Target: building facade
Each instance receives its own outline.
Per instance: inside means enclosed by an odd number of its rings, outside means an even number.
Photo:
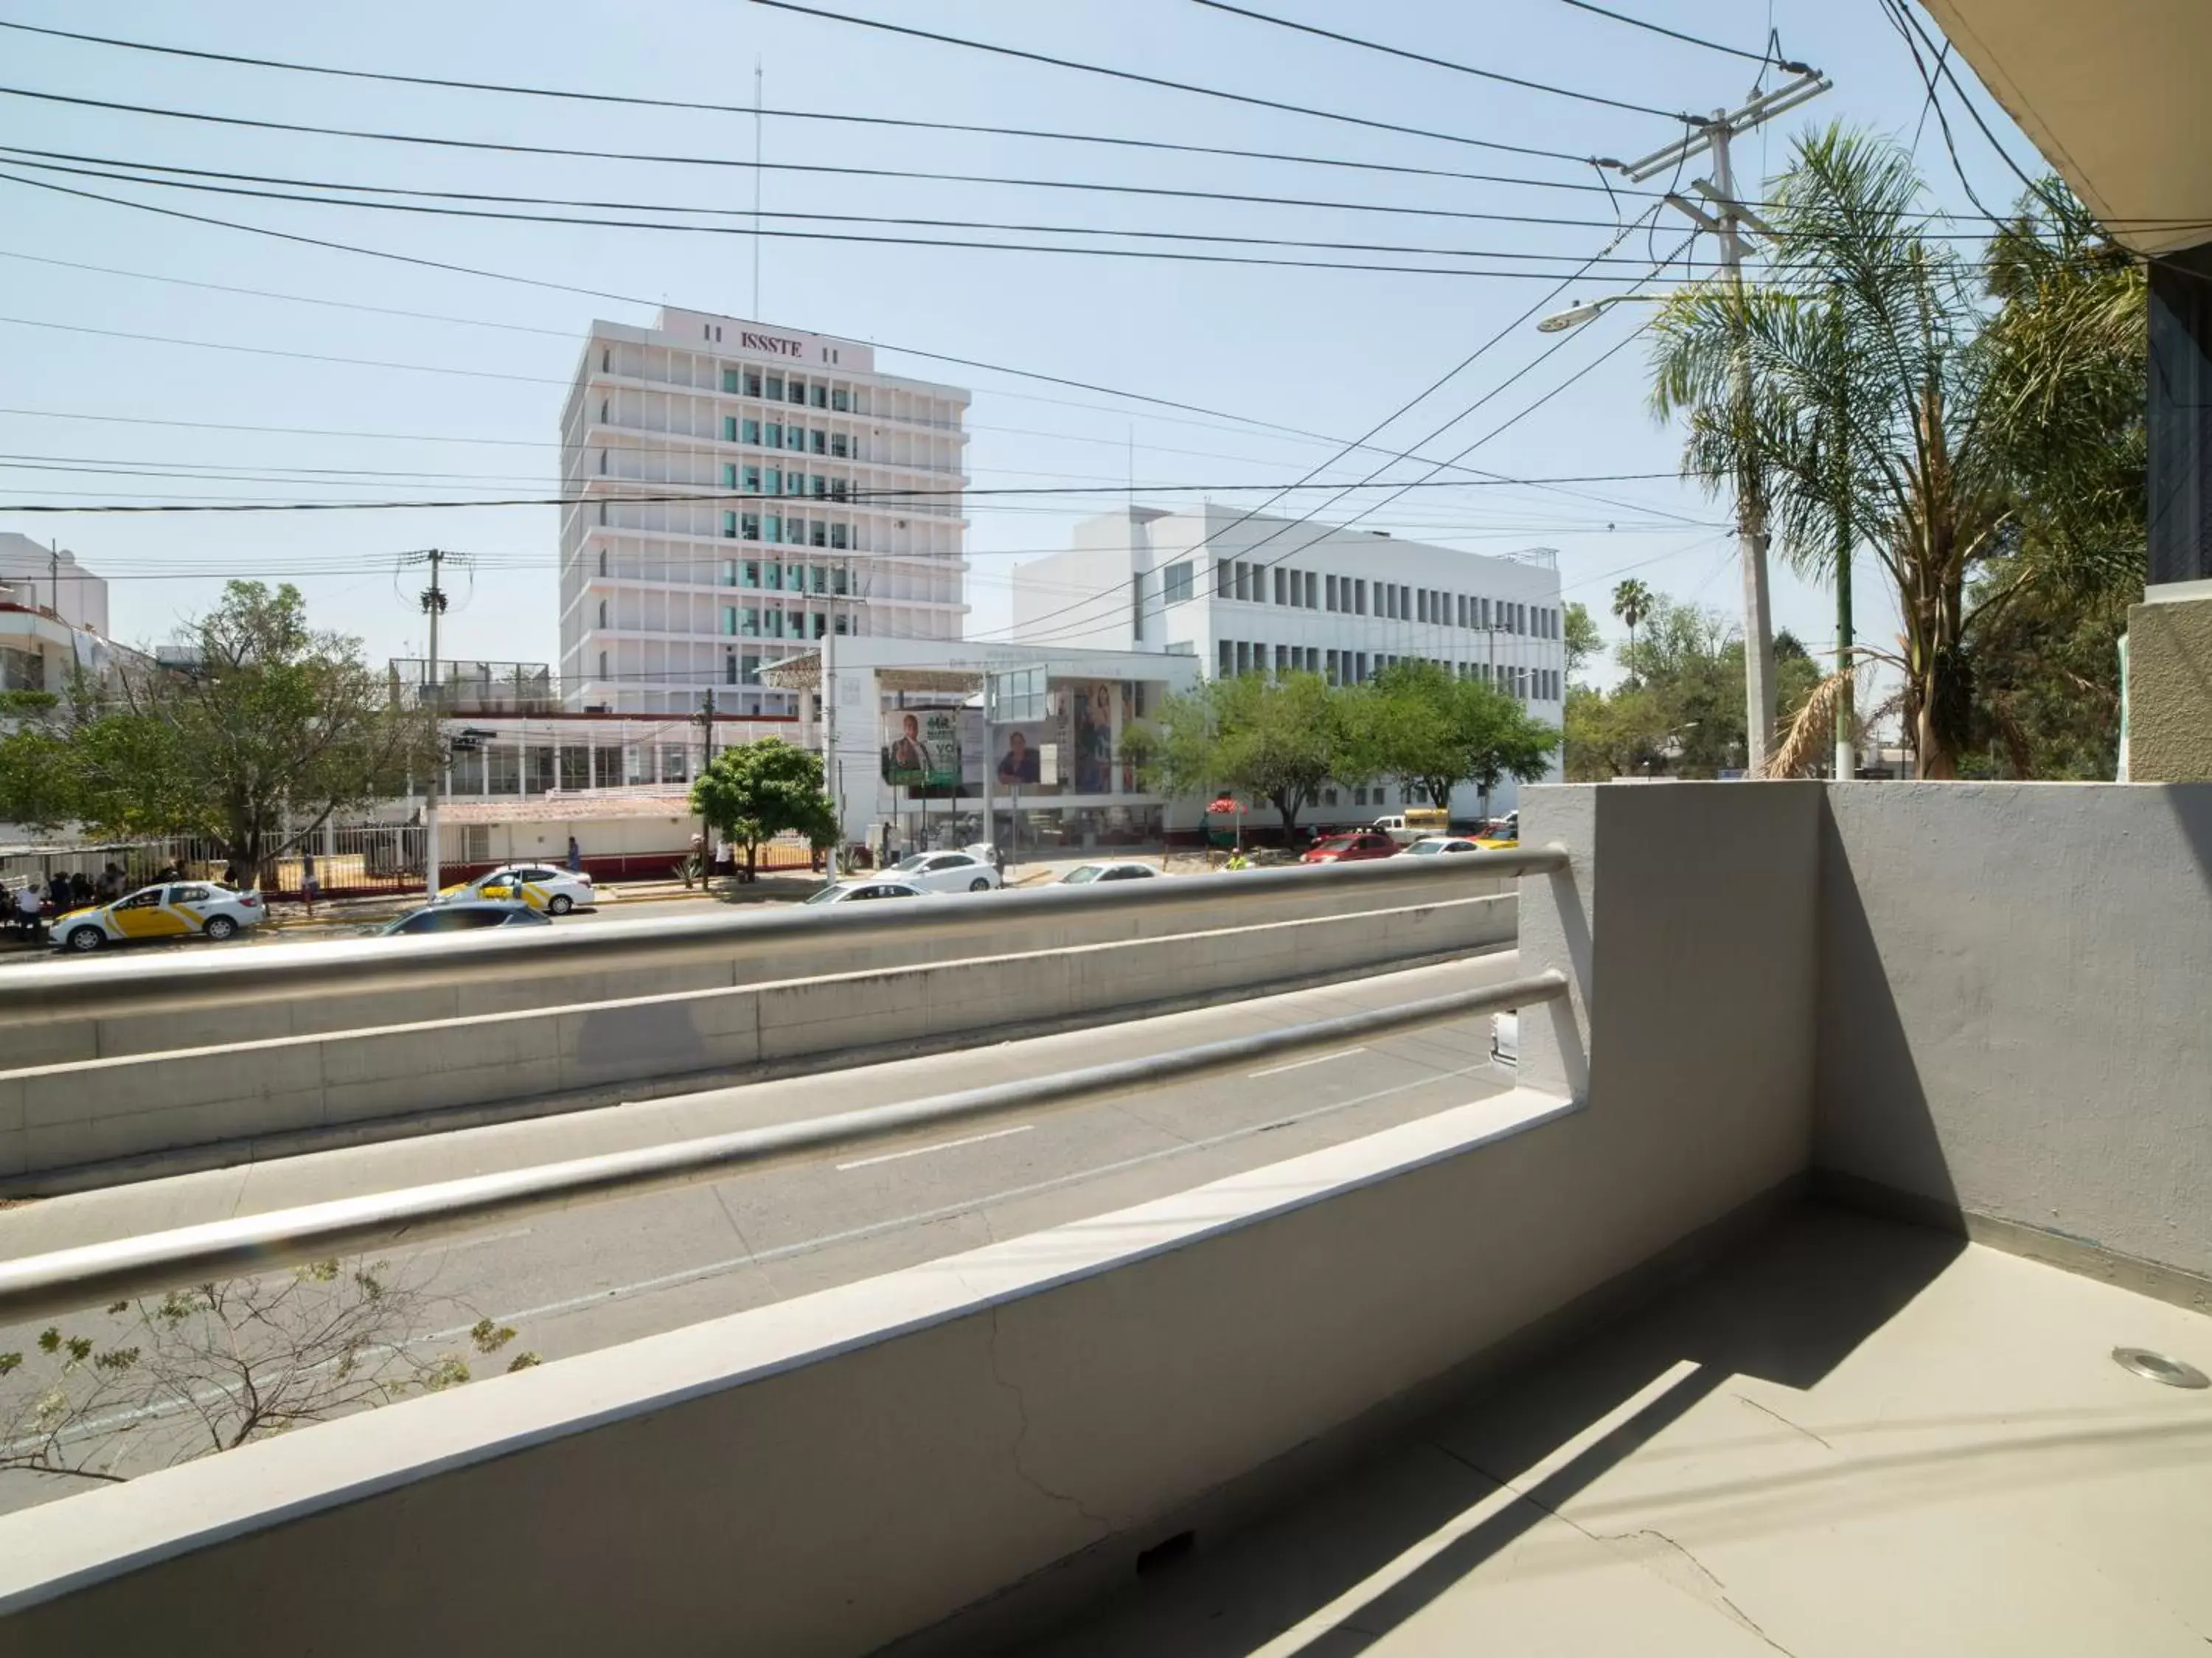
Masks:
[[[118,674],[141,670],[150,664],[142,653],[115,645],[109,637],[107,583],[76,561],[71,553],[11,533],[0,534],[0,692],[44,692],[65,704],[79,685],[110,688]]]
[[[919,639],[957,639],[964,619],[965,389],[877,373],[869,346],[699,312],[664,308],[651,328],[594,322],[563,410],[559,676],[564,704],[580,712],[692,713],[711,696],[718,710],[774,717],[799,715],[798,694],[763,684],[759,673],[828,634]]]
[[[1173,513],[1133,507],[1080,521],[1069,550],[1016,566],[1013,575],[1013,641],[1024,646],[1189,653],[1213,676],[1305,670],[1343,685],[1364,683],[1393,662],[1425,659],[1460,677],[1493,683],[1554,727],[1563,722],[1566,664],[1556,558],[1546,548],[1510,557],[1485,555],[1208,504]],[[1358,808],[1404,806],[1403,789],[1389,782],[1340,790],[1326,817],[1357,816]],[[1449,803],[1455,818],[1510,808],[1516,793],[1510,781],[1487,802],[1466,789]]]

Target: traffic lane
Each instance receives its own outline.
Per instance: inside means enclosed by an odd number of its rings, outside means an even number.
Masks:
[[[1486,1020],[1388,1039],[1286,1079],[1241,1069],[1109,1099],[1000,1114],[904,1143],[879,1143],[736,1175],[718,1183],[544,1216],[507,1244],[495,1247],[427,1246],[415,1259],[439,1292],[521,1328],[527,1345],[550,1357],[573,1354],[939,1258],[976,1245],[1116,1210],[1493,1094],[1510,1083],[1488,1060]]]
[[[281,1158],[76,1192],[0,1214],[0,1256],[20,1257],[309,1204],[773,1125],[1059,1073],[1471,989],[1515,977],[1519,957],[1510,947],[1435,964],[1106,1025],[637,1102]],[[888,1150],[931,1137],[921,1130],[875,1148]],[[1280,1088],[1306,1074],[1295,1070],[1260,1082]]]
[[[1475,1018],[1290,1061],[1242,1068],[1116,1096],[973,1120],[954,1130],[867,1143],[697,1186],[583,1207],[418,1248],[380,1252],[380,1272],[423,1298],[426,1326],[407,1332],[416,1356],[467,1351],[467,1331],[483,1315],[520,1329],[514,1349],[569,1356],[949,1255],[994,1240],[1107,1212],[1351,1138],[1496,1092],[1512,1082],[1487,1059],[1488,1021]],[[99,1420],[83,1439],[131,1435],[119,1472],[143,1472],[160,1465],[197,1427],[192,1413],[171,1403],[128,1420]],[[0,1512],[70,1494],[74,1481],[0,1479]],[[103,1339],[128,1338],[124,1325],[94,1311],[59,1322]],[[0,1331],[0,1351],[27,1348],[37,1326]]]

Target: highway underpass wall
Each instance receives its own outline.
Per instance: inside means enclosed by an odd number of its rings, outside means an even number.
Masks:
[[[1482,892],[1488,880],[1370,887],[1397,902],[1330,914],[1329,889],[1309,888],[1294,917],[1260,921],[1247,906],[1221,905],[1222,924],[1149,936],[1031,949],[1012,909],[995,932],[1006,953],[974,954],[980,941],[963,931],[970,954],[958,959],[666,992],[33,1068],[0,1075],[0,1178],[35,1191],[43,1179],[121,1163],[216,1149],[217,1162],[314,1143],[314,1137],[369,1138],[495,1106],[531,1112],[580,1108],[832,1063],[851,1064],[986,1034],[1006,1038],[1509,943],[1515,935],[1516,895]],[[1171,910],[1186,923],[1206,912]]]

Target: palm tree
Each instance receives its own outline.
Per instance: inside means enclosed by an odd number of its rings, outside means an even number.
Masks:
[[[2141,400],[2140,352],[2141,277],[2100,252],[2086,215],[2055,185],[2039,188],[1981,273],[1924,230],[1923,189],[1910,155],[1896,143],[1832,128],[1798,140],[1789,170],[1771,186],[1770,218],[1789,257],[1773,283],[1738,292],[1715,285],[1685,291],[1656,320],[1654,406],[1688,417],[1686,466],[1720,483],[1753,465],[1765,468],[1784,556],[1808,576],[1832,576],[1856,537],[1869,543],[1893,586],[1904,628],[1898,652],[1856,651],[1893,665],[1904,675],[1904,716],[1922,777],[1953,777],[1972,722],[1975,635],[2033,582],[2124,579],[2126,546],[2128,478],[2113,479],[2115,436],[2127,431]],[[1736,351],[1747,355],[1758,393],[1748,421],[1729,415]],[[2002,555],[2033,554],[2010,582],[1977,580]],[[2006,302],[1992,313],[1983,291]]]
[[[1612,596],[1612,613],[1624,623],[1630,635],[1627,661],[1631,680],[1634,680],[1635,638],[1638,625],[1654,608],[1654,597],[1647,584],[1632,578],[1617,583]]]

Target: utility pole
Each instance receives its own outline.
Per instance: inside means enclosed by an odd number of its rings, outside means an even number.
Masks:
[[[1737,477],[1736,526],[1743,585],[1747,690],[1747,773],[1759,776],[1767,759],[1776,715],[1775,674],[1768,569],[1768,505],[1759,458],[1749,452],[1754,410],[1751,369],[1741,332],[1743,226],[1774,239],[1775,232],[1737,198],[1731,157],[1732,140],[1816,97],[1832,85],[1825,76],[1803,65],[1784,64],[1796,77],[1731,112],[1716,111],[1677,142],[1620,168],[1632,182],[1644,182],[1705,153],[1712,156],[1712,177],[1693,180],[1692,187],[1705,204],[1702,208],[1671,189],[1663,200],[1715,236],[1739,332],[1732,372],[1734,403],[1745,454]]]
[[[50,539],[50,607],[58,620],[61,616],[58,601],[58,540]]]
[[[439,619],[448,606],[441,580],[442,563],[453,554],[434,548],[409,557],[408,561],[428,564],[430,583],[420,596],[421,607],[428,617],[426,681],[431,698],[435,735],[433,747],[430,777],[427,787],[424,829],[427,897],[434,902],[441,890],[441,851],[439,826],[439,803],[443,771],[447,760],[439,673],[438,637]]]
[[[830,802],[838,837],[830,848],[828,873],[834,878],[841,870],[840,853],[843,837],[841,795],[836,763],[836,719],[835,642],[837,633],[836,594],[833,591],[825,595],[827,613],[820,661],[820,686],[822,703],[822,760],[824,792]],[[830,585],[833,590],[836,583],[833,574]]]
[[[714,737],[715,699],[714,688],[710,686],[702,692],[702,711],[699,717],[702,727],[702,771],[712,764],[714,755]]]

